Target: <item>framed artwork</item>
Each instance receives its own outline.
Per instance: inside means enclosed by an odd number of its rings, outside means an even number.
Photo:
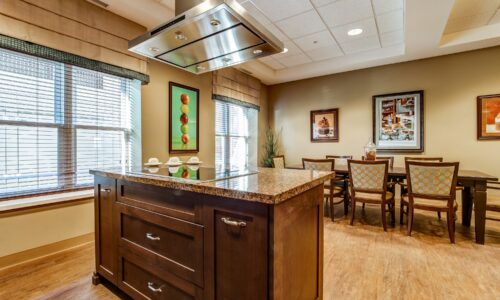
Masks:
[[[320,110],[310,111],[311,129],[311,142],[339,142],[338,112],[338,107],[333,109]]]
[[[486,95],[477,97],[477,138],[480,140],[496,139],[500,139],[500,93],[495,95]]]
[[[423,90],[416,91],[373,96],[373,139],[378,151],[385,152],[406,152],[415,153],[424,151],[424,103]]]
[[[169,153],[190,153],[199,151],[199,90],[197,89],[169,81]]]

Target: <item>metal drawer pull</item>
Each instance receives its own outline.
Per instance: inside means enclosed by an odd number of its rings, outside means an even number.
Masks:
[[[246,227],[246,222],[233,220],[229,218],[223,217],[220,219],[226,224],[231,226],[242,227]]]
[[[156,236],[152,233],[148,233],[147,232],[146,237],[151,240],[156,241],[160,240],[160,237],[158,236]]]
[[[148,282],[148,289],[155,293],[161,293],[162,291],[162,289],[160,288],[156,288],[154,287],[154,283],[152,282]]]
[[[103,193],[110,193],[111,191],[111,189],[109,188],[102,188],[101,191]]]

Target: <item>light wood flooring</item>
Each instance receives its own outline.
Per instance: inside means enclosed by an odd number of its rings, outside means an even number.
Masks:
[[[377,208],[367,207],[364,212],[357,208],[357,216],[354,226],[348,225],[348,220],[342,216],[341,207],[336,207],[337,220],[333,223],[325,217],[324,299],[500,299],[500,222],[487,221],[486,246],[473,244],[473,228],[465,228],[457,223],[457,242],[454,246],[449,243],[445,220],[439,221],[434,214],[416,213],[413,237],[406,236],[404,227],[397,225],[386,233],[382,229]],[[92,286],[91,275],[94,268],[94,245],[91,243],[86,245],[8,269],[0,270],[0,299],[118,299],[124,296],[118,292],[102,285]]]

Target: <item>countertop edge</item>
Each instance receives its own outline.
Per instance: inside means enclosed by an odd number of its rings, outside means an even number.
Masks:
[[[102,170],[90,170],[90,174],[98,176],[108,177],[120,180],[125,180],[137,183],[145,184],[199,193],[252,202],[276,205],[281,203],[321,184],[330,179],[335,178],[335,172],[323,175],[310,181],[292,188],[286,191],[274,194],[259,193],[250,191],[243,191],[229,188],[206,185],[208,182],[186,182],[183,180],[177,180],[173,178],[169,178],[168,180],[156,178],[154,176],[125,174],[121,174],[114,172]],[[232,180],[230,178],[217,181],[228,180]],[[252,176],[257,174],[247,175]]]

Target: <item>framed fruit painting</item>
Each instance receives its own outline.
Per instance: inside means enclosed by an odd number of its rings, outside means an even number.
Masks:
[[[180,153],[199,152],[199,90],[195,88],[172,82],[169,82],[169,112],[170,116],[169,129],[169,153]]]
[[[311,142],[339,142],[339,120],[338,122],[339,115],[339,111],[337,107],[333,109],[317,110],[310,112],[310,134]]]

